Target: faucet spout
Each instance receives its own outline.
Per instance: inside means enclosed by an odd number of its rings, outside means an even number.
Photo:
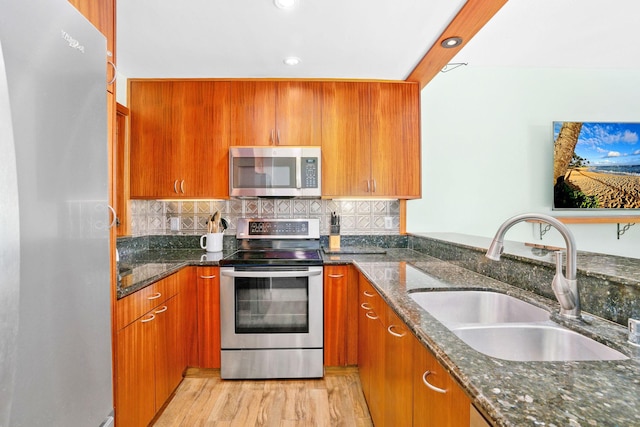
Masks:
[[[556,252],[556,274],[552,283],[552,289],[561,306],[560,315],[570,318],[580,318],[581,313],[579,291],[577,284],[577,253],[575,241],[573,235],[566,225],[551,216],[533,213],[526,213],[507,219],[499,228],[487,251],[485,256],[490,259],[497,261],[499,260],[504,248],[504,237],[507,231],[514,225],[520,222],[530,220],[540,221],[548,224],[557,229],[565,240],[567,254],[566,267],[566,271],[563,275],[562,266],[562,252]]]

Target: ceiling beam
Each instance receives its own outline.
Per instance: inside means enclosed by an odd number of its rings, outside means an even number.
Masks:
[[[468,0],[456,16],[441,35],[406,79],[406,81],[420,83],[420,89],[425,87],[450,61],[460,50],[500,9],[509,0]],[[441,46],[442,41],[451,37],[460,37],[464,41],[459,46],[452,48],[445,48]]]

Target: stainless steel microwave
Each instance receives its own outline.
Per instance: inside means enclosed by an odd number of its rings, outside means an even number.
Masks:
[[[229,186],[230,184],[230,197],[321,197],[321,148],[317,146],[232,146],[229,151],[230,171]]]

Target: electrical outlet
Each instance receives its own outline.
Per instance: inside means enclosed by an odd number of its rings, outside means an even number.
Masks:
[[[391,217],[385,217],[384,220],[384,225],[385,229],[392,229],[393,227],[393,218]]]
[[[170,220],[170,230],[173,231],[179,231],[180,229],[180,218],[178,217],[171,217]]]

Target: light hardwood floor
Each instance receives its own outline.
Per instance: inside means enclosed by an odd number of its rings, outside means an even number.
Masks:
[[[373,426],[364,397],[356,368],[327,368],[324,379],[298,380],[257,380],[253,381],[221,380],[217,370],[200,370],[190,369],[171,400],[153,424],[154,427],[255,426],[301,427],[332,426]]]

